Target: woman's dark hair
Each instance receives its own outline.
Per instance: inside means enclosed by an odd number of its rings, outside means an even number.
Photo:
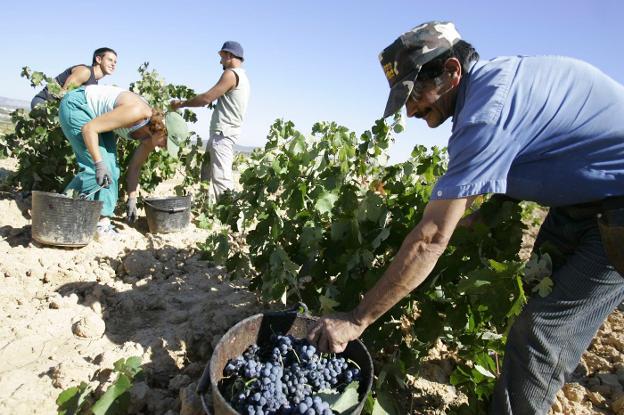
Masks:
[[[466,73],[471,63],[479,59],[479,55],[472,45],[464,40],[460,40],[447,51],[438,57],[422,66],[417,79],[420,80],[425,80],[432,79],[440,75],[444,72],[444,65],[447,59],[452,58],[458,59],[461,64],[463,73]]]
[[[103,47],[95,50],[93,54],[92,61],[92,65],[96,65],[96,57],[103,57],[106,53],[110,52],[117,56],[117,54],[113,49],[105,47]]]

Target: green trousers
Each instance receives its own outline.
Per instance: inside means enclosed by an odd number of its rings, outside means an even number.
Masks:
[[[93,192],[98,186],[96,180],[94,160],[86,148],[81,130],[84,125],[96,117],[88,105],[86,100],[84,88],[79,88],[66,94],[61,101],[59,109],[59,118],[62,131],[71,144],[79,166],[79,172],[68,185],[64,191],[73,190],[87,194]],[[112,216],[118,199],[118,185],[120,173],[116,151],[116,136],[111,132],[99,134],[99,148],[102,158],[112,175],[112,181],[108,188],[104,188],[88,198],[102,201],[103,205],[101,213],[102,216]]]

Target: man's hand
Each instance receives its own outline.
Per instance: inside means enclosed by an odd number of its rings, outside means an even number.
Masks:
[[[176,110],[181,107],[182,107],[183,101],[179,100],[172,100],[169,104],[169,105],[172,110]]]
[[[138,216],[138,211],[136,205],[137,201],[136,197],[130,197],[127,202],[127,222],[131,224],[135,222],[137,220]]]
[[[104,161],[101,160],[95,163],[96,173],[96,182],[99,186],[103,186],[107,189],[112,182],[112,176],[106,165]]]
[[[327,352],[340,353],[345,349],[349,341],[357,339],[362,333],[366,327],[357,323],[352,313],[340,313],[328,316],[320,319],[316,324],[308,333],[307,338],[311,343],[316,345],[321,352]]]

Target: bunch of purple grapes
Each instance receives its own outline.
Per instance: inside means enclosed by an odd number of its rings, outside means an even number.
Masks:
[[[342,357],[324,357],[317,352],[316,348],[304,339],[296,339],[291,336],[272,335],[269,344],[263,346],[251,345],[242,355],[228,361],[224,369],[224,378],[220,384],[220,389],[223,395],[229,398],[230,405],[243,415],[293,415],[297,414],[314,415],[334,415],[329,404],[315,394],[321,391],[330,391],[341,392],[349,383],[360,380],[360,370],[354,363]]]

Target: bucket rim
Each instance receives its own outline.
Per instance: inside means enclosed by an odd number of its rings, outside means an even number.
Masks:
[[[77,198],[68,197],[62,193],[47,192],[43,191],[33,190],[30,192],[34,195],[44,196],[58,199],[67,200],[74,202],[86,204],[94,204],[103,205],[103,202],[100,200],[93,200]]]
[[[142,200],[146,209],[146,213],[149,215],[150,210],[172,214],[179,213],[186,213],[190,212],[192,201],[189,194],[187,196],[146,199]]]
[[[191,197],[191,196],[192,195],[188,194],[187,195],[179,196],[166,196],[152,197],[144,198],[143,201],[146,202],[159,201],[168,200],[183,199],[187,199]]]

